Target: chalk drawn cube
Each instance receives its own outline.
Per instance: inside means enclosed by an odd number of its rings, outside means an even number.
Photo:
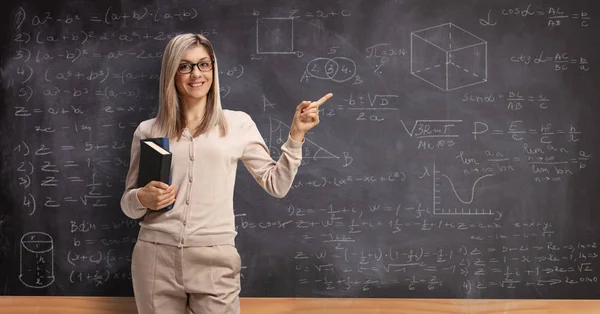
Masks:
[[[256,35],[256,44],[257,54],[294,54],[293,18],[257,18]]]
[[[454,90],[488,81],[487,80],[487,42],[467,31],[451,23],[441,25],[420,30],[411,33],[411,74],[440,89],[446,91]]]

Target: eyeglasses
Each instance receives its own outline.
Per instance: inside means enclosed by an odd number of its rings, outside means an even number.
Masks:
[[[207,72],[212,70],[214,61],[212,60],[208,61],[204,60],[198,63],[194,64],[190,63],[185,63],[179,64],[177,71],[181,74],[188,74],[193,72],[194,68],[195,67],[196,67],[202,72]]]

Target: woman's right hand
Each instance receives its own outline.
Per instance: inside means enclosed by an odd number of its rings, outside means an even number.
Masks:
[[[151,181],[145,186],[139,190],[137,195],[142,205],[152,210],[159,210],[168,206],[174,203],[175,199],[176,193],[175,189],[173,185],[170,186],[162,182],[158,181]]]

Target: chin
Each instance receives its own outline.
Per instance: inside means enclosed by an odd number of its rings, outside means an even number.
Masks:
[[[208,94],[208,90],[200,90],[198,91],[192,91],[188,92],[188,97],[193,98],[203,98],[207,96]]]

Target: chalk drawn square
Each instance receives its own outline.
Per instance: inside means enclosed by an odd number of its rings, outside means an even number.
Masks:
[[[444,91],[450,91],[477,84],[487,82],[487,42],[467,31],[451,23],[448,23],[416,31],[411,33],[411,74]]]
[[[256,35],[256,44],[257,54],[295,54],[294,47],[293,18],[257,18]]]

